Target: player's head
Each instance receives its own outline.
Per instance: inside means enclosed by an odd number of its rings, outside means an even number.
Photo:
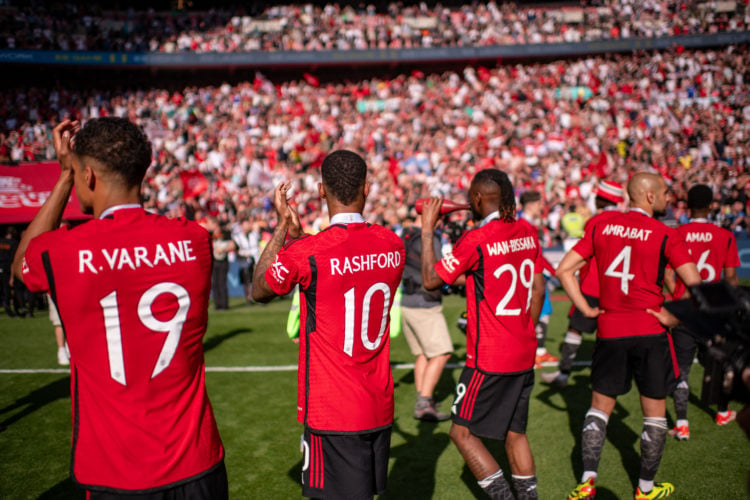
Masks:
[[[345,206],[358,207],[358,211],[362,211],[369,187],[366,181],[367,167],[363,158],[354,152],[346,150],[339,150],[331,153],[325,158],[322,164],[322,179],[321,196],[325,198],[329,204],[329,209],[332,202]]]
[[[687,205],[692,217],[699,217],[707,215],[710,210],[710,207],[713,201],[713,191],[709,186],[702,184],[697,184],[688,191]]]
[[[633,206],[648,211],[656,216],[663,215],[668,201],[668,188],[663,178],[657,174],[640,172],[633,175],[628,183],[627,190]]]
[[[595,192],[596,197],[595,202],[597,208],[599,209],[618,204],[624,202],[624,193],[622,185],[613,181],[603,180],[598,185]]]
[[[499,211],[500,219],[510,222],[515,219],[515,197],[512,184],[506,173],[493,169],[486,169],[479,172],[473,177],[469,192],[470,205],[475,220],[483,219],[495,211]]]
[[[521,205],[521,209],[525,215],[533,219],[535,219],[541,216],[542,208],[543,205],[541,193],[533,190],[526,191],[520,196],[519,201]]]
[[[142,181],[151,162],[151,144],[144,132],[137,126],[125,118],[106,117],[90,119],[76,135],[73,150],[80,161],[79,168],[83,170],[83,185],[76,185],[83,211],[91,214],[92,209],[90,197],[79,191],[94,193],[97,183],[107,186],[109,190],[114,189],[126,191],[139,190]]]

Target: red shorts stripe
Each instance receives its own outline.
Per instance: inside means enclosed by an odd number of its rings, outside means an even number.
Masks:
[[[317,436],[318,442],[318,451],[319,473],[319,488],[324,489],[325,479],[324,456],[322,446],[322,438],[319,436]]]
[[[680,371],[678,363],[674,346],[673,339],[671,332],[667,331],[667,336],[669,344],[670,354],[673,365],[674,372],[676,380],[680,377]]]
[[[473,375],[467,391],[466,397],[462,408],[461,417],[467,420],[470,420],[473,413],[474,406],[479,388],[485,376],[476,370]]]

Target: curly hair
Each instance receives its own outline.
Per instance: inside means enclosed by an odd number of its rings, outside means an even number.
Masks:
[[[493,188],[499,188],[500,194],[499,207],[500,215],[500,219],[507,222],[511,222],[515,220],[516,205],[515,200],[515,196],[512,184],[508,176],[504,172],[494,169],[486,169],[477,173],[473,179],[473,183],[481,184]]]
[[[81,130],[76,134],[73,149],[77,156],[91,158],[103,165],[112,173],[119,177],[128,187],[140,186],[151,162],[152,154],[151,144],[146,135],[141,128],[124,118],[110,117],[90,119]]]
[[[331,153],[325,158],[322,164],[322,179],[323,183],[333,196],[343,204],[348,205],[355,201],[366,181],[367,167],[363,158],[354,152],[346,150],[339,150]]]

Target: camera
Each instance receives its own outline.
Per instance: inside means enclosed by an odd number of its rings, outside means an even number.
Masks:
[[[699,359],[704,367],[704,376],[700,400],[705,404],[716,404],[723,392],[727,399],[750,403],[750,393],[742,381],[742,372],[750,366],[750,288],[731,286],[725,281],[689,286],[691,298],[664,304],[668,310],[683,322],[684,326],[699,340],[702,347]]]

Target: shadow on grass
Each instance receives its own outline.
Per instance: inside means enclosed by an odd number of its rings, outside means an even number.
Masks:
[[[572,486],[579,481],[583,471],[581,442],[582,428],[586,413],[590,407],[591,399],[591,392],[588,375],[580,374],[571,378],[567,387],[560,390],[548,385],[536,398],[551,408],[561,411],[567,411],[568,415],[569,430],[575,438],[575,446],[571,452],[570,457],[575,477],[571,483]],[[639,433],[631,429],[625,421],[630,414],[618,401],[610,417],[607,427],[607,441],[613,445],[619,451],[622,463],[635,489],[640,470],[640,457],[635,449],[635,445],[639,438]],[[618,498],[613,494],[597,486],[597,498]],[[552,400],[552,395],[559,392],[565,403],[565,409],[555,404]]]
[[[238,335],[246,333],[251,333],[253,329],[245,328],[237,328],[224,333],[212,335],[210,338],[204,340],[203,347],[205,353],[213,349],[214,349],[220,345],[224,342]]]
[[[84,490],[75,486],[69,477],[61,481],[38,497],[39,500],[82,500],[87,496]]]
[[[7,417],[2,421],[0,421],[0,426],[9,426],[47,405],[54,402],[59,399],[69,398],[70,394],[70,377],[66,376],[37,389],[18,399],[13,403],[3,408],[0,408],[0,415],[7,414],[19,409],[22,410]]]

